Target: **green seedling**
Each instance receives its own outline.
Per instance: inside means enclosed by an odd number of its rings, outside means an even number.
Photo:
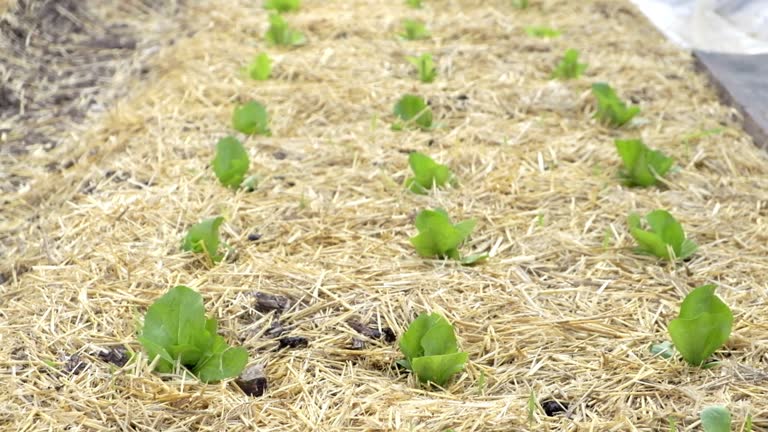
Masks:
[[[512,0],[512,6],[518,9],[527,9],[529,6],[529,0]]]
[[[400,34],[401,37],[407,40],[420,40],[428,38],[430,34],[426,27],[424,21],[408,19],[403,22],[403,33]]]
[[[640,186],[645,187],[654,185],[671,169],[674,164],[674,160],[663,153],[659,151],[650,149],[640,139],[633,139],[631,140],[616,140],[615,143],[616,148],[624,164],[624,169],[619,173],[625,183],[630,186]]]
[[[451,170],[446,166],[438,163],[428,156],[419,152],[412,152],[409,156],[409,164],[415,176],[406,180],[406,186],[412,192],[419,194],[426,194],[428,190],[434,187],[442,187],[448,184],[456,185]]]
[[[681,304],[679,316],[668,324],[668,331],[677,350],[688,363],[695,366],[702,366],[707,359],[718,349],[727,342],[732,329],[733,317],[731,310],[721,299],[714,294],[716,286],[711,284],[698,287],[689,293]]]
[[[306,43],[306,38],[302,32],[289,28],[287,23],[281,15],[277,14],[270,14],[269,19],[270,25],[264,37],[268,44],[282,46],[298,46]]]
[[[430,382],[442,387],[455,374],[461,371],[468,359],[468,354],[459,350],[453,326],[443,317],[438,313],[427,314],[423,313],[413,321],[400,339],[399,346],[405,358],[396,362],[401,366],[414,372],[421,383]]]
[[[658,356],[665,359],[670,359],[675,355],[676,351],[672,342],[668,341],[663,341],[663,342],[651,344],[650,351],[654,356]]]
[[[551,77],[554,79],[565,80],[579,78],[589,65],[585,63],[579,63],[579,51],[572,49],[568,49],[565,53],[563,57],[557,65],[552,73]]]
[[[603,83],[594,83],[592,86],[592,92],[597,102],[597,109],[593,117],[606,124],[616,127],[621,127],[628,123],[640,112],[640,108],[636,106],[632,106],[628,107],[616,94],[614,90],[607,84]]]
[[[392,127],[393,130],[401,130],[406,126],[410,126],[414,125],[425,130],[432,127],[433,117],[432,111],[426,102],[422,97],[416,95],[406,94],[397,102],[394,108],[394,114],[400,121],[396,122]]]
[[[206,319],[202,296],[186,286],[176,286],[152,304],[145,315],[143,327],[138,338],[147,353],[149,361],[155,362],[155,369],[162,373],[169,373],[174,371],[176,367],[182,366],[203,382],[215,382],[228,378],[238,376],[248,362],[248,352],[243,348],[235,348],[228,346],[224,338],[217,334],[217,319]]]
[[[233,128],[242,133],[249,135],[271,135],[268,125],[269,121],[266,109],[262,104],[256,101],[252,101],[243,105],[236,107],[233,114]]]
[[[434,64],[432,56],[429,54],[424,54],[419,57],[409,56],[405,58],[417,68],[420,81],[424,83],[432,83],[438,74]]]
[[[525,28],[525,33],[529,36],[540,38],[553,38],[558,37],[562,34],[559,30],[547,27],[531,26]]]
[[[182,250],[189,251],[196,253],[206,253],[213,263],[220,262],[224,254],[219,254],[218,250],[220,242],[219,235],[219,229],[224,220],[223,216],[204,220],[201,222],[190,227],[182,243]]]
[[[676,259],[685,259],[689,257],[697,250],[698,246],[686,237],[681,225],[669,212],[662,210],[656,210],[647,214],[644,218],[651,231],[643,231],[641,217],[637,214],[633,213],[628,216],[628,224],[632,237],[639,243],[636,252],[655,256],[672,261]]]
[[[279,13],[291,12],[299,9],[301,5],[301,0],[264,0],[264,8],[270,10],[274,10]]]
[[[486,259],[488,254],[475,254],[461,258],[458,248],[472,232],[476,224],[475,220],[471,219],[453,224],[444,209],[435,210],[423,210],[416,216],[415,225],[419,232],[417,236],[410,238],[410,242],[415,248],[418,254],[423,257],[435,257],[441,259],[449,259],[458,260],[465,265],[471,265]]]
[[[271,75],[272,69],[272,63],[270,57],[265,53],[259,53],[254,59],[248,67],[248,75],[253,79],[259,81],[264,81],[269,79]]]
[[[243,181],[250,165],[250,160],[246,151],[240,141],[232,136],[228,136],[218,141],[216,147],[216,155],[212,162],[212,166],[215,173],[222,185],[232,188],[238,188]]]
[[[407,6],[414,8],[421,8],[422,6],[422,0],[406,0],[405,2]]]
[[[712,406],[704,409],[700,414],[702,428],[704,432],[731,432],[731,415],[727,408],[720,406]]]

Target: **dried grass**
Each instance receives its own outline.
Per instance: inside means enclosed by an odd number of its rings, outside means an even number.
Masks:
[[[661,430],[673,416],[688,430],[696,429],[699,410],[713,403],[727,404],[740,422],[750,411],[759,430],[768,426],[766,398],[766,212],[768,208],[768,161],[735,124],[733,110],[721,105],[703,77],[695,73],[689,56],[664,43],[633,8],[623,1],[545,1],[523,13],[510,8],[507,1],[444,1],[420,11],[361,0],[306,1],[303,10],[287,19],[308,34],[310,44],[297,50],[266,49],[276,59],[276,79],[261,84],[247,80],[237,72],[260,49],[267,14],[251,1],[224,2],[209,0],[190,5],[186,19],[197,32],[158,54],[152,72],[102,118],[52,154],[89,148],[71,169],[37,176],[27,192],[14,196],[3,210],[38,208],[39,220],[24,222],[18,238],[31,252],[13,257],[8,268],[30,267],[1,286],[0,422],[5,430],[133,430],[137,431],[308,430],[528,431],[526,404],[530,394],[569,402],[568,414],[550,418],[537,411],[530,430]],[[270,388],[262,398],[245,397],[232,382],[206,386],[180,377],[152,374],[142,359],[119,370],[95,358],[99,349],[124,343],[137,351],[136,321],[148,304],[176,283],[199,289],[227,338],[249,348],[252,364],[265,364]],[[355,333],[346,322],[353,318],[399,333],[421,311],[439,311],[455,323],[462,347],[470,353],[471,365],[444,391],[427,391],[391,368],[399,354],[395,345],[371,341],[363,351],[348,350]],[[667,339],[666,328],[686,291],[710,281],[735,312],[735,328],[718,368],[701,370],[651,356],[649,344]],[[235,103],[253,98],[265,103],[271,113],[273,137],[247,138],[255,172],[263,177],[257,193],[234,193],[218,185],[208,166],[215,140],[231,132],[228,121]],[[456,218],[476,217],[479,225],[465,251],[491,250],[488,264],[470,268],[418,258],[408,243],[415,211],[440,205]],[[675,267],[633,254],[624,221],[627,212],[668,208],[702,247],[692,261]],[[638,136],[675,157],[683,169],[670,177],[666,188],[628,189],[617,185],[613,137]],[[591,121],[590,82],[609,80],[621,94],[639,101],[648,124],[634,130],[612,131]],[[422,197],[404,192],[408,150],[425,151],[456,170],[463,187]],[[177,248],[187,227],[201,218],[226,215],[223,237],[236,251],[235,258],[213,267]],[[254,311],[253,291],[289,296],[294,306],[280,318],[291,334],[309,337],[310,347],[274,352],[275,341],[264,336],[272,317]],[[441,126],[432,132],[390,132],[390,109],[403,92],[417,92],[429,98]],[[547,81],[552,64],[569,47],[578,47],[590,65],[588,77],[566,84]],[[440,77],[434,85],[418,85],[404,56],[430,51],[440,63]],[[402,42],[393,37],[402,17],[426,18],[434,37],[430,42]],[[522,28],[540,24],[562,28],[565,36],[552,40],[529,39]],[[78,374],[63,372],[61,363],[78,354],[86,366]],[[685,141],[685,137],[713,127],[724,127],[723,134]],[[249,243],[247,235],[260,232],[261,240]]]

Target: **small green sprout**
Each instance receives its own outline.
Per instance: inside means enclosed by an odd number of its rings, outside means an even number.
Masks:
[[[714,293],[716,286],[711,284],[698,287],[689,293],[682,302],[678,318],[671,321],[668,326],[668,331],[677,350],[688,363],[695,366],[702,366],[707,359],[718,349],[727,342],[731,332],[733,320],[733,316],[729,307],[718,297]]]
[[[534,26],[530,26],[525,28],[525,33],[529,36],[540,38],[552,38],[559,37],[562,33],[558,30],[553,28],[547,27]]]
[[[289,28],[287,23],[281,15],[277,14],[270,14],[269,19],[270,25],[264,37],[268,44],[282,46],[298,46],[306,43],[306,38],[302,32]]]
[[[216,155],[212,162],[213,169],[220,182],[225,186],[236,189],[241,185],[250,166],[250,160],[248,155],[241,142],[232,136],[228,136],[218,141],[216,145]]]
[[[419,57],[409,56],[405,58],[417,68],[420,81],[424,83],[432,83],[438,74],[434,64],[432,56],[429,54],[424,54]]]
[[[224,338],[217,334],[217,319],[206,319],[202,296],[186,286],[176,286],[152,304],[145,315],[143,327],[138,338],[146,351],[150,362],[156,361],[155,369],[162,373],[171,373],[179,364],[192,373],[201,381],[207,383],[238,376],[248,362],[248,352],[242,347],[235,348],[228,346]]]
[[[406,19],[403,23],[403,33],[400,34],[401,37],[407,40],[419,40],[428,38],[430,35],[429,31],[428,31],[424,22],[419,20]]]
[[[274,10],[279,13],[291,12],[299,9],[301,5],[301,0],[264,0],[264,9]]]
[[[253,79],[259,81],[264,81],[269,79],[271,75],[272,69],[272,63],[270,57],[265,53],[259,53],[254,59],[251,63],[248,68],[248,75]]]
[[[568,49],[565,53],[563,57],[557,65],[551,75],[552,79],[566,80],[580,77],[589,65],[585,63],[579,63],[579,51],[572,49]]]
[[[391,129],[396,130],[401,130],[406,126],[414,125],[422,129],[428,129],[432,127],[433,116],[430,108],[426,102],[422,97],[416,95],[406,94],[397,102],[394,108],[394,113],[402,122],[396,122]]]
[[[592,86],[592,92],[597,101],[597,109],[593,117],[606,124],[616,127],[621,127],[628,123],[640,112],[640,108],[636,106],[632,106],[628,107],[616,94],[614,90],[607,84],[603,83],[594,83]]]
[[[408,6],[413,8],[417,8],[417,9],[422,7],[422,0],[406,0],[405,2]]]
[[[529,0],[512,0],[512,6],[518,9],[527,9],[529,6]]]
[[[442,316],[436,313],[428,314],[422,313],[414,320],[400,339],[399,346],[406,359],[396,362],[407,369],[413,371],[422,383],[431,382],[442,387],[455,374],[461,371],[468,359],[468,354],[459,350],[453,326]]]
[[[271,135],[268,125],[268,114],[265,107],[260,103],[256,101],[252,101],[243,105],[236,107],[233,114],[233,128],[238,131],[245,134],[250,135],[258,134],[259,135]]]
[[[641,217],[635,213],[628,215],[628,225],[630,229],[630,233],[639,245],[636,251],[643,254],[654,255],[663,259],[671,260],[688,258],[697,250],[698,246],[686,237],[681,224],[668,212],[664,210],[654,210],[644,217],[651,231],[643,231]]]
[[[426,194],[428,190],[433,187],[442,187],[448,184],[455,184],[452,171],[446,166],[438,163],[428,156],[419,152],[412,152],[409,156],[409,164],[415,176],[406,180],[406,186],[411,192],[419,194]]]
[[[206,253],[213,263],[221,261],[223,255],[218,252],[220,242],[219,235],[219,229],[224,220],[223,216],[204,220],[190,227],[182,243],[182,250],[189,251],[196,253]]]
[[[630,140],[615,140],[615,146],[624,164],[624,169],[620,172],[620,176],[624,179],[625,184],[632,186],[640,186],[645,187],[655,185],[672,167],[675,161],[659,151],[650,149],[640,139],[634,139]]]
[[[416,216],[415,225],[419,232],[417,236],[410,238],[410,242],[415,248],[418,254],[423,257],[435,257],[441,259],[448,259],[458,260],[464,265],[471,265],[487,259],[487,254],[475,254],[461,258],[458,248],[473,231],[476,223],[474,219],[465,220],[456,224],[452,223],[445,210],[439,208],[434,210],[423,210]]]
[[[702,428],[704,432],[731,432],[731,415],[727,408],[720,406],[712,406],[704,409],[700,414]]]

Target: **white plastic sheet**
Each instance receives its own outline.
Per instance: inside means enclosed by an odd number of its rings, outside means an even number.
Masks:
[[[768,53],[768,0],[631,0],[672,41],[686,48],[716,52],[748,54]]]

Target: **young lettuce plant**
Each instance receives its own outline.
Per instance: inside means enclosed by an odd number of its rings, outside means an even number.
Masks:
[[[664,176],[672,167],[675,161],[660,151],[650,149],[640,139],[633,139],[631,140],[615,140],[615,146],[624,164],[624,170],[620,171],[620,175],[624,180],[625,184],[632,186],[638,186],[645,187],[654,185],[658,182],[659,178]]]
[[[430,35],[429,31],[428,31],[424,22],[419,20],[406,19],[403,23],[403,33],[400,34],[401,37],[407,40],[420,40],[428,38]]]
[[[455,185],[456,183],[450,169],[446,166],[438,163],[428,156],[419,152],[412,152],[409,156],[409,164],[414,173],[414,176],[406,180],[406,186],[412,192],[418,194],[427,194],[427,191],[433,187],[442,187],[448,184]]]
[[[733,321],[733,316],[729,307],[718,297],[714,293],[716,286],[711,284],[698,287],[690,292],[682,302],[678,318],[671,321],[668,326],[668,331],[677,350],[688,363],[694,366],[702,366],[707,359],[718,349],[727,342],[731,332]]]
[[[217,263],[223,258],[223,254],[219,254],[218,249],[220,244],[219,233],[219,229],[224,220],[223,216],[204,220],[190,227],[182,243],[182,249],[196,253],[206,253],[213,263]]]
[[[445,210],[441,209],[423,210],[416,216],[415,225],[420,233],[409,240],[421,257],[436,257],[440,259],[449,259],[458,260],[465,265],[471,265],[487,259],[487,254],[477,254],[461,257],[458,248],[472,232],[476,224],[475,220],[471,219],[453,224]]]
[[[462,370],[468,359],[468,354],[459,350],[453,326],[442,316],[436,313],[429,314],[423,313],[414,320],[400,339],[399,346],[405,358],[396,362],[405,368],[414,372],[421,383],[426,383],[430,382],[442,387],[452,376]]]
[[[280,46],[299,46],[306,43],[306,39],[303,33],[299,31],[290,28],[284,18],[278,14],[270,14],[269,19],[270,25],[264,37],[268,44]]]
[[[150,362],[156,361],[155,369],[162,373],[170,373],[179,365],[191,372],[202,382],[215,382],[228,378],[238,376],[248,362],[248,353],[243,347],[235,348],[228,346],[224,338],[217,334],[217,319],[206,319],[202,297],[199,293],[185,286],[176,286],[152,304],[145,315],[143,326],[138,339],[146,351]]]
[[[251,79],[259,81],[264,81],[269,79],[271,75],[272,69],[272,63],[270,57],[265,53],[259,53],[254,59],[249,66],[247,70],[249,75]]]
[[[392,130],[401,130],[406,126],[414,125],[424,130],[428,129],[432,127],[433,117],[432,111],[426,102],[422,97],[416,95],[406,94],[397,102],[394,108],[394,115],[401,120],[392,125]]]
[[[579,51],[572,49],[568,49],[565,53],[563,57],[555,68],[551,75],[552,79],[566,80],[580,77],[589,65],[585,63],[579,63]]]
[[[651,231],[643,231],[641,217],[635,213],[628,215],[628,225],[632,236],[638,243],[637,252],[656,256],[666,260],[684,259],[689,258],[699,247],[692,241],[687,239],[681,225],[669,212],[662,210],[656,210],[647,214],[644,218]]]
[[[704,432],[731,432],[731,415],[727,408],[720,406],[712,406],[704,409],[700,414],[702,428]]]
[[[419,57],[409,56],[405,58],[417,68],[420,81],[424,83],[432,83],[438,74],[434,64],[432,56],[429,54],[424,54]]]
[[[270,10],[274,10],[279,13],[291,12],[299,9],[301,5],[301,0],[264,0],[264,9]]]
[[[245,134],[250,135],[258,134],[259,135],[271,135],[268,125],[269,121],[266,109],[262,104],[256,101],[252,101],[243,105],[236,107],[233,114],[233,128],[238,131]]]
[[[603,83],[594,83],[592,86],[592,92],[597,102],[597,109],[593,117],[606,124],[616,127],[621,127],[628,123],[640,112],[640,108],[636,106],[632,106],[628,107],[616,94],[614,90],[607,84]]]
[[[216,155],[212,162],[212,166],[215,173],[222,185],[235,189],[241,186],[250,165],[250,160],[248,155],[241,142],[232,136],[228,136],[219,140],[216,146]]]

